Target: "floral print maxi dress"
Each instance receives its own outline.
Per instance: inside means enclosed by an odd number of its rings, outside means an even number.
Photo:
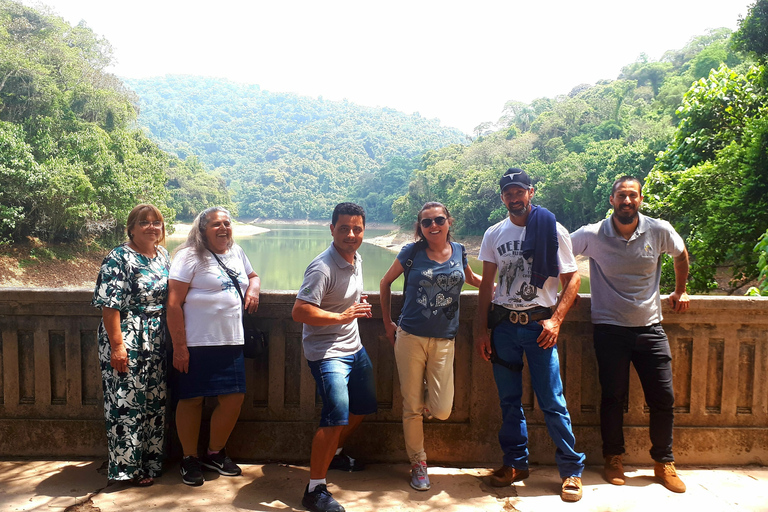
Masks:
[[[169,255],[163,247],[158,246],[156,258],[149,258],[131,249],[126,243],[114,248],[103,261],[97,281],[92,306],[113,308],[120,311],[122,337],[128,356],[128,373],[118,373],[110,364],[111,350],[107,332],[102,321],[98,330],[98,350],[102,377],[109,456],[108,478],[112,480],[126,480],[137,478],[159,476],[162,467],[166,398],[165,307],[169,266]]]

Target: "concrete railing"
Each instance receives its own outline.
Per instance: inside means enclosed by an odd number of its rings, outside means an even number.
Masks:
[[[0,290],[0,457],[49,457],[102,456],[106,453],[101,387],[95,335],[100,312],[89,306],[92,291],[5,289]],[[679,463],[714,464],[768,464],[768,300],[759,298],[693,297],[690,312],[680,315],[665,310],[664,325],[671,341],[676,395],[675,452]],[[258,315],[270,336],[269,354],[262,360],[247,361],[248,391],[241,415],[227,448],[239,459],[308,461],[311,439],[318,421],[320,404],[301,347],[301,325],[293,322],[290,315],[295,296],[291,291],[263,293]],[[445,463],[500,462],[501,455],[497,440],[500,412],[491,366],[474,353],[471,341],[471,324],[477,304],[476,292],[462,295],[461,324],[456,343],[454,411],[448,421],[426,421],[426,449],[432,461]],[[558,341],[566,396],[579,448],[593,464],[601,460],[599,425],[599,386],[589,318],[590,299],[585,295],[569,314]],[[392,348],[384,337],[377,295],[371,294],[375,318],[360,322],[361,336],[375,367],[379,412],[367,418],[348,446],[353,453],[370,461],[401,461],[405,459],[401,422],[401,398]],[[627,462],[649,462],[648,415],[637,375],[633,372],[625,422]],[[528,419],[532,463],[554,463],[554,450],[530,386],[526,366],[523,402]],[[400,296],[395,294],[393,308],[399,308]]]

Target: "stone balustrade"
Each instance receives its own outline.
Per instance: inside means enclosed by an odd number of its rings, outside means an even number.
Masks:
[[[91,290],[1,289],[0,294],[0,457],[98,457],[106,454],[101,387],[95,336],[101,313],[90,306]],[[694,296],[689,313],[675,314],[666,309],[664,325],[671,341],[676,395],[675,438],[676,459],[682,464],[768,464],[768,300],[763,298]],[[241,415],[227,448],[235,458],[256,460],[307,461],[321,406],[301,350],[301,325],[291,321],[291,310],[295,295],[289,292],[263,292],[258,316],[271,337],[265,359],[247,362],[248,390]],[[432,461],[451,464],[501,461],[497,438],[501,416],[490,364],[474,353],[470,328],[477,304],[476,291],[462,295],[461,325],[456,341],[454,412],[447,421],[430,420],[425,423],[426,449]],[[577,448],[587,453],[588,461],[601,462],[599,423],[599,386],[589,318],[590,296],[583,296],[569,314],[558,341],[565,392],[577,439]],[[380,412],[367,418],[348,446],[351,452],[370,461],[401,461],[405,459],[401,422],[401,398],[392,348],[384,336],[376,293],[368,298],[374,305],[374,318],[360,321],[361,336],[374,364]],[[625,418],[627,462],[649,463],[648,413],[637,376],[633,371]],[[528,420],[532,463],[554,464],[554,450],[531,389],[526,366],[523,402]],[[399,308],[400,295],[393,295],[394,308]]]

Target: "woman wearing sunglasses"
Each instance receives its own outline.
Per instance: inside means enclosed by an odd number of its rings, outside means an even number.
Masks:
[[[406,449],[412,466],[410,486],[423,492],[430,488],[424,447],[423,418],[448,419],[452,408],[454,392],[453,364],[454,354],[454,341],[459,325],[459,297],[464,282],[479,287],[481,279],[468,265],[465,249],[461,244],[451,241],[450,228],[453,220],[445,206],[438,202],[428,202],[420,210],[415,227],[415,242],[404,246],[380,283],[380,295],[385,331],[394,348],[403,399],[403,424]],[[391,315],[391,284],[403,272],[405,276],[403,308],[396,324]]]

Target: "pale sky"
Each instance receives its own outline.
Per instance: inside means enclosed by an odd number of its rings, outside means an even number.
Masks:
[[[736,30],[739,15],[744,17],[755,0],[647,0],[643,2],[624,2],[613,0],[489,1],[390,0],[379,3],[360,0],[293,1],[289,0],[218,0],[214,2],[167,0],[51,0],[43,2],[73,25],[83,19],[91,29],[111,42],[117,63],[110,71],[124,78],[143,78],[173,74],[203,75],[258,85],[263,89],[335,100],[346,99],[361,105],[389,107],[408,113],[415,112],[469,133],[483,121],[497,121],[507,100],[525,101],[567,93],[576,85],[617,78],[621,68],[644,53],[656,61],[666,50],[682,48],[692,37],[719,26]]]

